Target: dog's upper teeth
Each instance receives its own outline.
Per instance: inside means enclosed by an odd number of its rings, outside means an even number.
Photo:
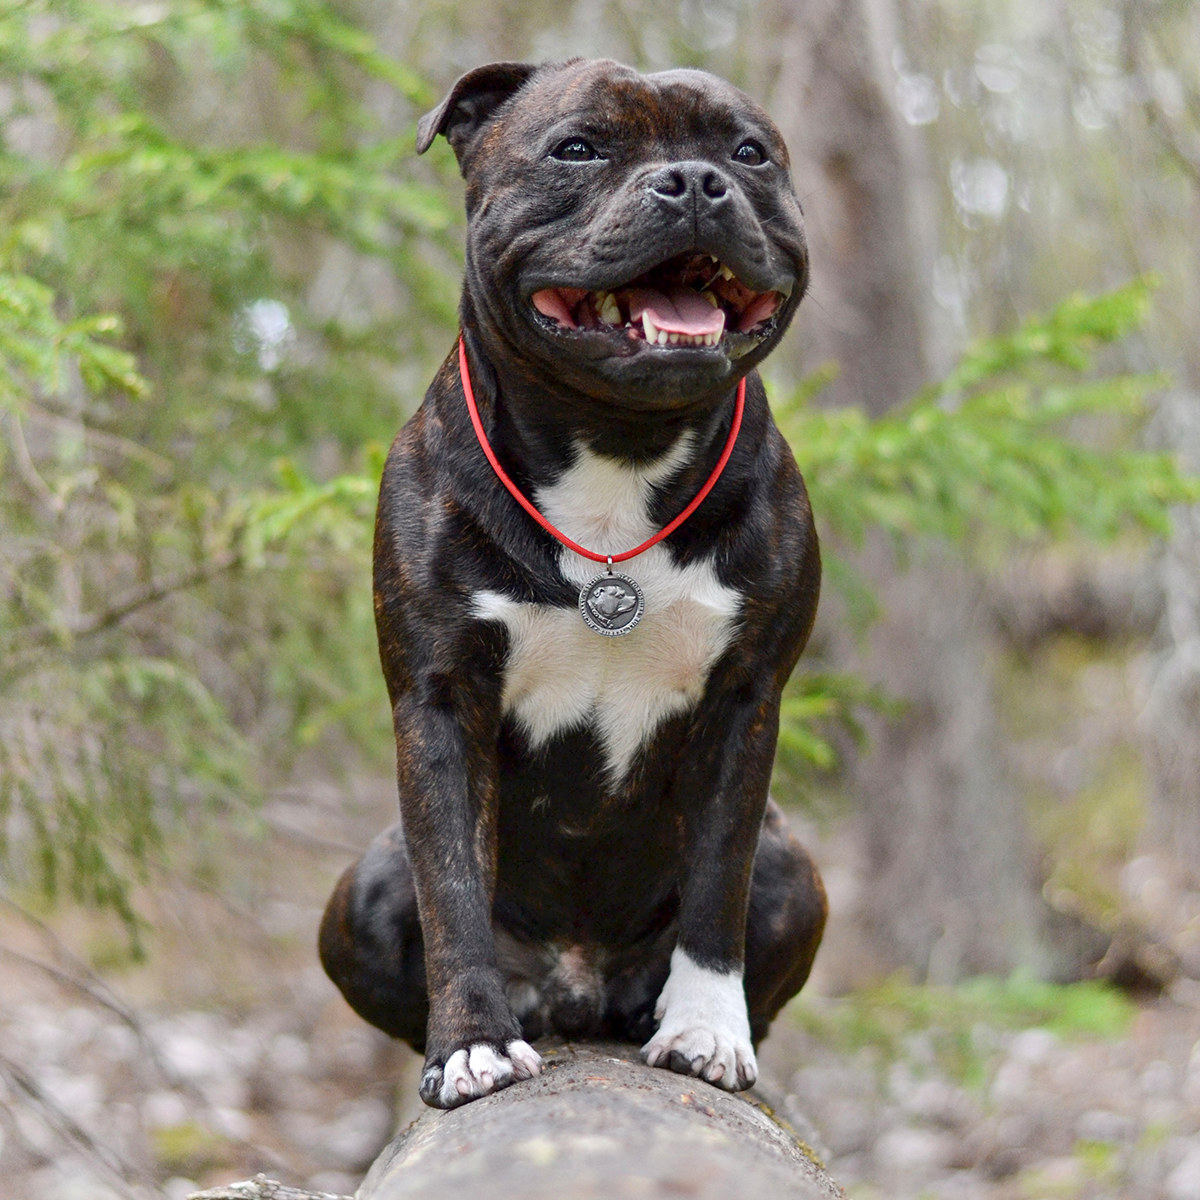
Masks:
[[[735,278],[734,274],[729,267],[722,263],[720,264],[718,274],[720,278],[727,280],[731,280]]]
[[[597,314],[601,321],[610,325],[621,325],[620,310],[616,300],[611,292],[602,291],[595,294],[595,305]]]
[[[644,311],[642,315],[642,320],[645,336],[647,343],[652,344],[657,342],[659,332],[648,312]]]
[[[719,307],[719,301],[715,294],[706,290],[700,293],[701,296],[711,304],[714,308]]]

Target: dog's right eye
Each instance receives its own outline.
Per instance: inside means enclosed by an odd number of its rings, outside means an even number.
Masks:
[[[562,161],[573,162],[591,161],[601,157],[587,141],[579,138],[572,138],[562,143],[552,152],[552,156]]]

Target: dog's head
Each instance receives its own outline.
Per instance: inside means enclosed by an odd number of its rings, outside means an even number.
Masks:
[[[730,84],[699,70],[673,70],[647,76],[608,60],[541,64],[496,63],[467,73],[419,124],[418,151],[425,151],[439,132],[452,144],[467,185],[468,238],[464,320],[490,345],[534,377],[550,377],[591,398],[639,411],[676,410],[731,386],[774,347],[799,303],[808,278],[804,228],[782,137],[764,110]]]

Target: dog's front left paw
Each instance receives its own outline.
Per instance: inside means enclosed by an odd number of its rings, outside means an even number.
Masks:
[[[660,1066],[684,1074],[696,1076],[731,1092],[749,1088],[757,1080],[757,1063],[752,1045],[741,972],[718,972],[697,964],[678,946],[672,954],[670,973],[657,1003],[655,1015],[660,1019],[659,1030],[641,1049],[641,1059],[651,1067]]]
[[[450,1109],[540,1074],[542,1063],[540,1055],[525,1041],[516,1038],[503,1047],[484,1042],[455,1050],[443,1064],[427,1062],[418,1092],[426,1104],[437,1108]]]

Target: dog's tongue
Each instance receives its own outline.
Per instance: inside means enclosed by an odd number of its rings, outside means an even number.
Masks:
[[[680,286],[665,292],[647,288],[631,289],[628,294],[631,320],[636,321],[647,312],[655,327],[664,331],[696,336],[723,332],[726,315],[691,288]]]

